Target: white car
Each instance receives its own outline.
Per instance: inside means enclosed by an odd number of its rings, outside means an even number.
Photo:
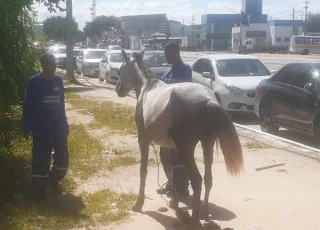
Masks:
[[[123,58],[121,50],[110,50],[106,52],[105,53],[105,54],[99,65],[99,80],[102,81],[106,80],[107,83],[117,84],[117,83],[119,79],[119,75],[118,73],[120,68],[123,63]],[[132,53],[132,51],[126,50],[126,53],[130,56]]]
[[[105,52],[107,52],[103,49],[86,49],[80,51],[76,59],[76,70],[80,75],[81,73],[85,76],[87,75],[91,76],[95,76],[96,72],[95,70],[99,68],[99,64],[103,57]]]
[[[203,56],[197,59],[192,66],[192,74],[193,82],[201,84],[211,89],[214,93],[218,102],[222,105],[223,108],[229,112],[254,112],[254,102],[256,91],[256,87],[261,80],[269,78],[272,73],[258,58],[252,56],[232,54],[230,55],[213,55]]]
[[[63,45],[54,45],[56,46],[51,46],[49,49],[49,53],[53,54],[54,55],[56,60],[56,64],[58,67],[62,67],[65,68],[66,66],[66,47]]]

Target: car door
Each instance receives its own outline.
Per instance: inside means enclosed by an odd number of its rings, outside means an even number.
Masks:
[[[287,92],[287,96],[289,103],[288,102],[289,112],[288,121],[291,128],[304,132],[308,133],[313,134],[313,121],[315,117],[315,110],[317,106],[316,100],[316,96],[315,92],[311,92],[307,91],[304,87],[306,83],[313,83],[315,86],[315,77],[312,70],[306,67],[300,67],[297,72],[293,80],[291,87],[288,87]]]
[[[291,87],[290,85],[297,71],[298,66],[289,65],[284,67],[277,73],[272,77],[272,83],[267,89],[267,93],[268,99],[271,103],[271,112],[273,119],[274,123],[278,124],[281,126],[288,126],[289,124],[288,120],[291,115],[288,106],[289,101],[286,93],[288,88]]]
[[[204,60],[205,59],[201,58],[197,60],[192,67],[192,80],[193,82],[201,84],[201,80],[203,79],[202,75],[203,71],[202,70],[204,62]]]

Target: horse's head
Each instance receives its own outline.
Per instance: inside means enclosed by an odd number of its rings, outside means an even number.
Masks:
[[[137,81],[139,81],[140,77],[139,69],[141,69],[143,65],[143,57],[144,53],[143,51],[139,53],[133,53],[132,58],[129,58],[129,57],[124,50],[122,50],[122,54],[124,59],[124,62],[121,67],[119,73],[120,78],[116,86],[116,91],[119,97],[126,97],[130,90],[132,90],[137,85]]]

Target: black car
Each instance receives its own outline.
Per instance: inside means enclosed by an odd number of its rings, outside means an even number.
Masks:
[[[274,133],[278,131],[280,126],[292,130],[315,136],[320,136],[320,63],[293,63],[285,66],[275,73],[270,78],[260,82],[256,89],[255,105],[254,106],[255,113],[258,117],[262,131],[270,133]]]

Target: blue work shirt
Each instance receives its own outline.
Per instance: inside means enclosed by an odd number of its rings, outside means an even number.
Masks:
[[[39,132],[43,133],[58,132],[68,132],[69,127],[68,127],[66,115],[65,111],[64,92],[64,87],[62,78],[58,75],[54,75],[53,79],[49,80],[45,79],[41,74],[33,75],[29,80],[27,90],[25,94],[23,110],[23,128],[25,132]]]
[[[192,82],[192,72],[191,68],[188,64],[184,63],[180,63],[182,64],[175,65],[165,71],[163,75],[160,79],[166,83],[168,84],[173,83]]]

